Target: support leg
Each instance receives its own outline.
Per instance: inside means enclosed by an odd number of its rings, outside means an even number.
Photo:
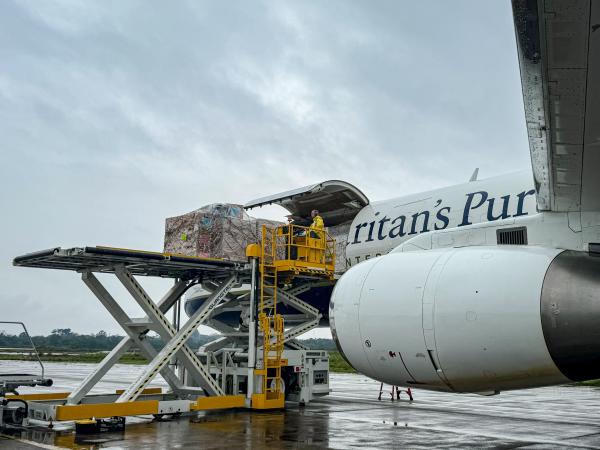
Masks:
[[[82,399],[103,377],[133,345],[133,340],[129,337],[124,337],[104,358],[101,362],[83,381],[78,388],[73,391],[67,398],[67,404],[78,404]]]
[[[143,356],[150,360],[154,359],[157,354],[156,350],[136,332],[132,331],[126,324],[132,322],[129,317],[94,275],[90,272],[85,272],[81,274],[83,281],[105,307],[117,322],[121,325],[128,336],[140,350]],[[160,373],[167,382],[173,391],[177,392],[183,389],[183,385],[174,373],[168,368],[164,368]]]
[[[294,308],[312,318],[288,330],[284,334],[284,343],[288,343],[295,338],[318,326],[321,318],[321,315],[318,310],[307,303],[301,300],[294,295],[277,287],[277,298],[283,303]],[[300,289],[296,289],[296,291],[300,291]]]
[[[202,322],[207,319],[211,312],[224,298],[236,281],[236,276],[232,276],[226,281],[207,299],[202,308],[199,308],[181,328],[149,364],[139,377],[131,384],[119,398],[116,402],[126,402],[135,400],[147,385],[166,365],[171,357],[184,346],[187,340]],[[223,391],[203,365],[199,364],[198,368],[204,372],[203,374],[211,391],[211,395],[223,395]]]
[[[134,346],[134,341],[129,337],[125,337],[105,357],[96,368],[96,369],[85,378],[78,388],[73,391],[67,399],[67,404],[78,404],[81,400],[103,377],[119,360],[122,356]],[[164,313],[170,308],[174,300],[176,301],[194,282],[188,282],[178,281],[167,293],[161,300],[158,305],[159,309]]]
[[[160,309],[161,303],[166,306],[171,306],[179,298],[181,294],[177,295],[178,291],[176,286],[172,289],[172,293],[167,295],[159,305],[154,303],[139,283],[135,279],[131,273],[121,266],[115,269],[115,273],[117,277],[155,325],[156,330],[164,341],[169,342],[177,332],[173,326],[167,319]],[[197,357],[191,349],[184,343],[175,350],[171,356],[176,356],[196,383],[207,391],[209,395],[220,395],[221,390]]]

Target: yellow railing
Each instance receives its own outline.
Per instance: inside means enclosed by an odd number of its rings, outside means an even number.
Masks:
[[[261,314],[259,319],[263,333],[263,362],[264,366],[263,387],[262,391],[266,396],[266,400],[275,400],[281,397],[282,391],[282,379],[281,375],[283,344],[284,325],[283,318],[279,313],[273,316],[268,316]]]
[[[276,253],[275,243],[270,229],[263,225],[262,229],[262,233],[260,265],[260,274],[261,278],[260,289],[260,293],[259,312],[264,312],[268,315],[272,315],[276,314],[277,292],[276,288],[278,283],[277,280],[277,271],[275,267]]]
[[[262,396],[258,403],[264,407],[270,405],[278,407],[283,406],[284,396],[282,388],[281,368],[283,364],[282,358],[284,335],[284,321],[283,316],[277,313],[277,271],[275,264],[277,257],[276,252],[277,250],[273,230],[263,226],[262,231],[260,266],[260,294],[258,314],[259,325],[263,336],[263,343],[262,347],[263,357],[262,382]]]
[[[292,224],[275,227],[272,239],[274,247],[274,256],[275,260],[298,261],[326,266],[333,266],[335,262],[335,240],[328,234],[326,230],[319,230]]]
[[[317,276],[332,279],[334,275],[335,257],[335,240],[331,238],[325,230],[318,230],[291,224],[274,227],[262,226],[260,249],[260,296],[258,306],[258,321],[262,339],[262,368],[255,369],[254,374],[262,377],[262,391],[252,395],[253,408],[263,409],[283,407],[285,398],[282,377],[282,367],[286,364],[282,357],[284,346],[284,320],[282,315],[277,313],[277,289],[279,282],[285,283],[298,274],[308,274],[312,277]],[[280,273],[283,278],[278,280]]]

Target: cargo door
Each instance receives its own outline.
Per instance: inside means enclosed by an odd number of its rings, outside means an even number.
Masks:
[[[352,221],[359,211],[369,204],[369,199],[357,188],[351,184],[340,180],[329,180],[323,182],[264,197],[253,200],[245,204],[244,208],[248,210],[262,206],[276,204],[281,206],[288,210],[298,225],[310,224],[311,211],[317,209],[325,222],[325,226],[329,227]]]

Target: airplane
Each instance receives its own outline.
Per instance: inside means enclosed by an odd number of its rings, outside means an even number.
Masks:
[[[600,179],[596,172],[600,165],[600,20],[600,0],[512,0],[512,5],[532,170],[478,181],[476,172],[465,184],[372,203],[357,187],[343,181],[331,180],[247,202],[246,209],[272,204],[284,206],[296,220],[308,219],[311,209],[318,209],[328,227],[347,225],[345,271],[334,284],[305,294],[304,300],[320,309],[342,356],[357,371],[387,384],[450,392],[493,395],[505,390],[539,387],[600,378]],[[190,298],[186,304],[188,314],[197,307]]]

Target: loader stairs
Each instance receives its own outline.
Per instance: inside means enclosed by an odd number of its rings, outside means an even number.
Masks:
[[[283,315],[277,313],[277,293],[280,286],[290,282],[296,277],[321,278],[332,279],[334,274],[335,249],[334,240],[329,238],[325,230],[314,231],[308,228],[290,224],[271,228],[263,224],[260,247],[260,294],[258,308],[258,319],[262,341],[262,368],[255,369],[255,374],[262,377],[262,393],[253,395],[253,408],[265,408],[284,407],[285,395],[283,390],[282,369],[288,362],[282,358],[285,339],[285,328]]]

